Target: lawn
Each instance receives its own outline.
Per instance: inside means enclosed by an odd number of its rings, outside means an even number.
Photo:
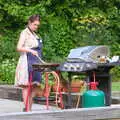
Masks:
[[[120,91],[120,82],[112,82],[112,91]]]

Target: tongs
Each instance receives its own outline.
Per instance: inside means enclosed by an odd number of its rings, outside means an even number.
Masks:
[[[48,64],[43,60],[41,58],[41,56],[40,58],[37,54],[36,56],[42,64]]]
[[[60,64],[57,63],[51,63],[45,62],[45,61],[41,59],[42,58],[37,55],[36,57],[37,57],[42,65],[45,65],[52,66],[50,65],[55,66]]]

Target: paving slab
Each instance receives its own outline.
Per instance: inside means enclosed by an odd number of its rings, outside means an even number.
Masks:
[[[23,108],[24,107],[23,102],[19,101],[4,99],[0,99],[0,114],[3,113],[9,113],[18,112],[22,112]],[[33,104],[32,109],[32,111],[46,111],[46,106],[44,105],[37,104]],[[61,108],[51,106],[50,105],[49,110],[53,110],[52,111],[60,109]]]
[[[118,105],[114,105],[105,107],[93,108],[86,108],[70,109],[66,109],[62,110],[56,107],[50,106],[50,109],[48,110],[46,110],[46,106],[44,105],[37,104],[33,104],[32,111],[33,112],[22,112],[23,104],[22,102],[18,101],[9,100],[5,99],[0,99],[0,120],[120,120],[120,104]]]

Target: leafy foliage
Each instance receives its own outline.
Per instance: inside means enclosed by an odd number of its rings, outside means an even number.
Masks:
[[[10,61],[14,58],[16,62],[18,59],[18,55],[16,52],[16,46],[18,39],[20,31],[24,28],[27,23],[28,17],[33,14],[41,14],[41,25],[38,34],[44,41],[44,47],[43,49],[44,59],[48,61],[54,61],[59,62],[64,61],[70,49],[81,46],[92,45],[109,45],[111,52],[111,56],[116,55],[120,55],[120,39],[119,41],[120,35],[120,0],[28,0],[0,0],[0,51],[2,51],[0,56],[0,60],[3,61],[7,59]],[[118,80],[120,77],[120,72],[118,68],[112,71],[116,74],[115,80]]]

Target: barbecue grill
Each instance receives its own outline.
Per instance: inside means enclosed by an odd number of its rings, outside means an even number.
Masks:
[[[106,106],[112,105],[111,104],[111,77],[110,72],[111,68],[115,67],[116,66],[120,65],[120,62],[110,63],[105,60],[105,61],[101,63],[101,58],[107,59],[109,56],[110,52],[108,47],[106,46],[87,46],[85,47],[81,47],[74,49],[71,50],[67,58],[67,61],[61,64],[55,63],[47,63],[43,61],[39,58],[40,62],[39,64],[34,64],[33,66],[33,70],[44,72],[59,71],[63,72],[67,72],[68,74],[68,90],[69,88],[68,96],[68,100],[67,105],[64,106],[67,108],[72,108],[71,90],[71,87],[72,75],[79,74],[84,74],[86,75],[86,79],[85,79],[87,83],[91,82],[93,81],[92,74],[93,76],[93,71],[96,75],[96,82],[98,82],[99,83],[98,88],[105,92],[105,100]],[[47,83],[48,83],[48,75],[46,74],[47,75],[46,78]],[[48,105],[48,95],[47,97],[47,107]],[[45,85],[49,86],[47,84]],[[89,87],[88,88],[89,90]]]
[[[94,69],[98,68],[97,67],[97,64],[95,63],[99,63],[99,62],[102,57],[106,57],[106,59],[109,55],[109,48],[106,46],[87,46],[85,47],[81,47],[74,49],[71,50],[70,53],[67,58],[67,62],[63,63],[60,67],[61,67],[60,70],[64,71],[81,72],[88,71]]]
[[[70,92],[71,88],[70,87],[72,79],[72,75],[79,74],[84,74],[86,75],[86,79],[85,79],[87,83],[92,82],[93,80],[92,76],[94,71],[96,75],[96,81],[99,83],[98,88],[105,92],[105,100],[106,106],[112,105],[111,104],[111,77],[110,72],[111,68],[116,67],[114,66],[120,65],[120,62],[112,63],[107,62],[107,60],[104,61],[104,63],[101,63],[100,60],[102,58],[107,59],[109,56],[110,52],[108,47],[106,46],[87,46],[85,47],[81,47],[74,49],[71,50],[67,58],[67,61],[63,63],[59,66],[59,70],[63,72],[67,72],[68,74],[68,84],[69,92],[68,97],[67,108],[71,108],[72,107],[71,90]],[[89,90],[89,87],[88,88]]]

